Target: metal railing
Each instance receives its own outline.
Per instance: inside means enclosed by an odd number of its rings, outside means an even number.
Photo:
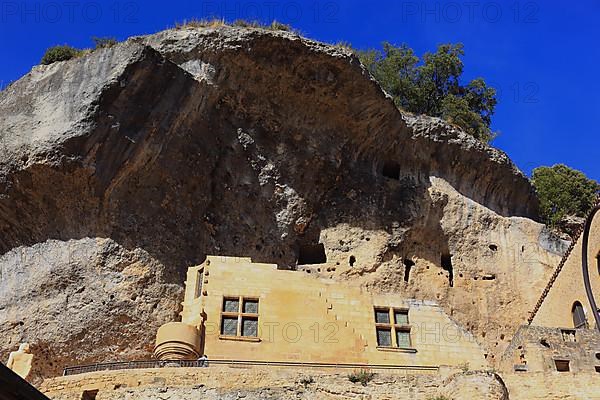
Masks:
[[[285,367],[308,368],[355,369],[386,370],[429,371],[439,371],[439,366],[433,366],[401,365],[377,364],[358,364],[336,363],[291,362],[283,361],[264,361],[242,360],[208,360],[208,366],[216,365],[239,366],[239,367],[250,366]],[[168,368],[166,367],[204,367],[206,361],[200,360],[147,360],[139,361],[102,363],[80,366],[66,367],[63,372],[63,376],[67,376],[93,372],[139,369]]]

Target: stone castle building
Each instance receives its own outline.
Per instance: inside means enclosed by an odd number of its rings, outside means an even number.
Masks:
[[[426,369],[436,368],[440,365],[460,365],[466,363],[480,369],[485,365],[484,353],[473,336],[458,325],[434,302],[405,299],[393,294],[372,294],[360,288],[317,277],[302,271],[278,270],[276,265],[252,263],[250,259],[209,256],[204,264],[188,269],[181,322],[164,325],[158,332],[156,356],[164,359],[185,358],[197,358],[199,354],[207,354],[210,359],[238,359],[283,362],[363,364],[372,365],[402,365]],[[304,268],[328,268],[323,264]],[[190,327],[194,328],[194,335],[190,334]]]
[[[190,387],[199,381],[208,381],[217,387],[230,379],[243,381],[246,389],[253,388],[251,376],[261,376],[261,381],[276,388],[290,371],[307,372],[331,380],[331,371],[351,371],[360,368],[388,375],[395,384],[412,388],[408,392],[392,391],[397,396],[409,395],[416,387],[420,391],[416,398],[432,398],[440,393],[458,396],[453,398],[541,399],[545,398],[600,399],[597,381],[600,371],[600,338],[586,293],[581,266],[583,236],[570,247],[558,266],[526,324],[518,329],[500,362],[498,370],[489,375],[491,366],[485,352],[474,337],[459,325],[435,302],[403,298],[395,294],[376,294],[362,288],[324,278],[311,272],[332,267],[325,264],[304,265],[300,270],[281,270],[272,264],[253,263],[250,258],[209,256],[203,264],[188,268],[181,320],[165,324],[158,330],[154,355],[162,368],[140,372],[123,367],[125,372],[94,372],[45,380],[43,388],[53,399],[94,399],[99,393],[110,394],[122,387],[140,387],[150,392],[157,382],[176,387]],[[588,252],[590,284],[594,294],[600,296],[600,216],[590,219]],[[187,366],[201,367],[205,355],[211,368],[180,368]],[[429,376],[429,387],[423,382],[416,376]],[[386,397],[375,388],[371,395]],[[227,390],[240,387],[228,383]]]

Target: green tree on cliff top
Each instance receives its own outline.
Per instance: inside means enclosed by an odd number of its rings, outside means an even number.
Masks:
[[[558,164],[551,167],[539,167],[534,170],[532,176],[532,182],[538,194],[540,201],[541,214],[547,224],[553,226],[557,226],[562,219],[567,216],[575,216],[584,217],[591,209],[595,204],[600,189],[600,185],[594,180],[588,178],[581,172],[562,164]]]
[[[358,56],[387,93],[392,95],[397,106],[402,109],[417,114],[424,114],[442,118],[460,127],[465,131],[481,141],[488,142],[496,135],[490,129],[491,119],[497,102],[495,89],[488,87],[482,78],[475,79],[465,85],[461,84],[460,79],[463,72],[462,58],[464,51],[462,44],[441,44],[435,53],[425,53],[422,59],[415,55],[413,50],[406,45],[395,46],[385,42],[382,51],[375,50],[357,51]]]

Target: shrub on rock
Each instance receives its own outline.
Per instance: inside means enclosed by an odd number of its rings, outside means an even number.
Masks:
[[[48,65],[56,62],[69,60],[80,55],[81,51],[73,47],[66,45],[61,45],[59,46],[55,46],[47,49],[44,55],[41,60],[41,64]]]

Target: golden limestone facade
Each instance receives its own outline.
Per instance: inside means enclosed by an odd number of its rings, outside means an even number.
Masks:
[[[542,372],[559,373],[600,373],[600,334],[597,329],[591,305],[586,293],[582,268],[583,236],[582,234],[567,253],[547,286],[531,316],[529,325],[521,326],[513,338],[502,359],[502,370],[513,371],[520,373]],[[589,283],[597,303],[600,299],[600,212],[590,221],[589,239],[587,249]]]
[[[246,360],[284,362],[407,366],[421,368],[468,365],[472,368],[480,368],[486,365],[483,351],[471,335],[452,321],[435,302],[404,299],[396,295],[382,295],[369,293],[360,288],[288,270],[278,270],[276,265],[255,263],[248,258],[219,257],[209,256],[203,265],[188,268],[181,323],[167,325],[168,334],[159,331],[155,355],[162,359],[169,359],[170,353],[159,351],[176,343],[183,347],[189,346],[189,335],[177,338],[178,328],[183,332],[191,327],[197,331],[197,348],[190,350],[187,358],[192,358],[199,354],[206,354],[209,360]]]
[[[297,398],[312,393],[323,399],[348,397],[432,399],[440,396],[456,399],[540,400],[553,398],[570,399],[600,399],[600,334],[595,328],[591,305],[586,294],[581,266],[582,242],[581,236],[570,248],[546,287],[527,324],[519,328],[498,365],[488,365],[484,352],[472,335],[454,322],[436,302],[403,298],[396,294],[377,294],[348,282],[335,281],[301,271],[279,270],[275,264],[253,263],[250,258],[209,256],[203,264],[188,268],[180,322],[167,323],[158,330],[154,354],[160,368],[136,370],[103,371],[53,378],[45,381],[41,389],[55,400],[128,398],[133,400],[151,398],[181,399],[188,398],[220,398],[223,393],[243,393],[248,398],[262,398],[263,393],[278,393],[279,398]],[[590,282],[596,299],[600,298],[600,211],[591,223],[588,252]],[[348,373],[364,368],[377,374],[373,386],[352,386]],[[186,363],[177,360],[197,360],[206,355],[210,368],[195,368],[206,363]],[[305,268],[318,270],[323,265],[310,265]]]
[[[591,308],[586,294],[582,271],[582,234],[569,254],[560,272],[551,286],[541,305],[535,314],[531,325],[550,327],[573,328],[594,328],[594,318],[591,312]],[[587,249],[590,281],[596,301],[600,300],[600,213],[597,213],[591,224]]]

